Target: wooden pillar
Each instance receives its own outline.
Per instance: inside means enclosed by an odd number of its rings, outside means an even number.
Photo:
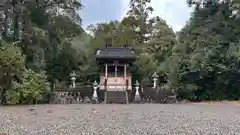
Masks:
[[[124,103],[129,104],[128,92],[126,91],[125,90],[125,94],[126,102]]]
[[[107,91],[105,91],[104,94],[104,104],[107,104]]]
[[[115,64],[115,77],[117,77],[117,64]]]
[[[124,64],[124,79],[126,84],[125,85],[126,89],[125,87],[126,91],[128,86],[127,87],[127,82],[126,78],[127,80],[126,68],[126,64]]]
[[[127,77],[127,74],[126,71],[127,73],[126,68],[126,64],[124,64],[124,75],[125,81]]]
[[[105,64],[105,74],[104,85],[106,91],[107,89],[107,84],[108,70],[108,64]]]
[[[108,74],[108,64],[105,64],[105,78],[107,78]]]

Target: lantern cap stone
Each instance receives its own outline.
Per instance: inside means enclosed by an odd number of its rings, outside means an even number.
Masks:
[[[139,80],[136,80],[136,84],[134,85],[139,86],[140,85],[138,81]]]
[[[74,70],[70,75],[70,77],[76,77],[77,76]]]
[[[152,76],[152,78],[158,78],[159,77],[155,71]]]
[[[93,84],[93,86],[97,86],[98,84],[96,80],[95,80]]]

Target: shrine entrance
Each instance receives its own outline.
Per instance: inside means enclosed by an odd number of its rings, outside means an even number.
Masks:
[[[100,77],[103,83],[106,78],[106,84],[107,82],[106,89],[106,90],[111,91],[120,91],[131,90],[131,87],[127,88],[127,86],[131,85],[131,74],[128,72],[127,67],[130,65],[126,64],[118,63],[118,61],[114,61],[114,63],[112,64],[105,64],[104,71],[101,72],[105,74]],[[102,86],[104,86],[103,84]],[[100,83],[101,85],[101,82]]]
[[[97,50],[96,59],[98,63],[100,70],[100,78],[99,91],[102,91],[104,94],[104,102],[107,103],[120,103],[118,102],[124,103],[128,103],[129,95],[129,94],[132,90],[132,75],[130,71],[130,68],[132,64],[136,59],[136,57],[135,52],[131,49],[127,47],[121,47],[115,48],[107,46],[107,47]]]

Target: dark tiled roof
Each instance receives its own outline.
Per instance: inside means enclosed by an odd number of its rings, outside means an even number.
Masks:
[[[135,53],[132,49],[123,47],[113,48],[115,47],[108,47],[104,48],[97,50],[96,57],[98,59],[136,59],[136,57]]]

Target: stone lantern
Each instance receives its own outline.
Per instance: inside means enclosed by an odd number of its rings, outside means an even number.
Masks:
[[[153,82],[153,88],[156,88],[157,86],[157,81],[159,77],[155,71],[152,76]]]
[[[140,102],[141,100],[140,94],[139,93],[140,85],[137,79],[135,86],[136,92],[135,93],[135,97],[134,101],[136,102]]]
[[[70,79],[72,83],[72,88],[75,88],[76,86],[76,81],[75,83],[76,79],[76,75],[77,76],[74,70],[70,75]]]
[[[139,88],[140,85],[137,79],[136,82],[135,87],[136,91],[135,96],[139,96],[139,90],[140,86]]]
[[[97,89],[99,86],[96,80],[95,80],[93,84],[93,90],[94,88],[93,96],[93,100],[94,98],[97,102],[98,101],[97,90]]]

